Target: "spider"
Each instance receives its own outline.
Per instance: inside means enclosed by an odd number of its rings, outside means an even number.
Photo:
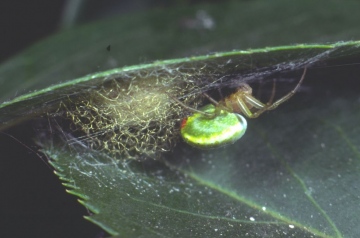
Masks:
[[[204,96],[212,103],[198,110],[190,107],[177,100],[179,104],[191,111],[195,112],[194,114],[182,120],[180,132],[185,142],[195,147],[206,149],[209,148],[214,148],[235,142],[243,136],[247,128],[247,123],[243,115],[249,118],[256,118],[266,111],[274,109],[291,98],[299,88],[305,77],[307,69],[305,66],[302,76],[293,90],[273,103],[272,103],[275,93],[275,80],[274,82],[271,97],[267,103],[263,103],[252,95],[252,89],[248,84],[244,83],[238,88],[236,92],[218,102],[205,93]],[[254,108],[258,110],[253,111]]]

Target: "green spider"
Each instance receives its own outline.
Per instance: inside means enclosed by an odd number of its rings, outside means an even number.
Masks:
[[[180,102],[179,103],[184,107],[194,112],[195,113],[182,120],[180,131],[181,135],[185,142],[195,147],[203,149],[214,148],[234,143],[244,135],[247,128],[247,122],[243,115],[249,118],[256,118],[264,112],[270,110],[277,108],[278,106],[291,98],[299,88],[305,77],[307,69],[305,67],[302,76],[295,88],[287,94],[272,104],[275,92],[275,83],[274,83],[271,97],[268,103],[264,104],[252,95],[252,89],[249,85],[245,83],[241,85],[236,92],[218,102],[205,93],[204,94],[212,104],[209,104],[199,110],[191,108]],[[257,109],[257,111],[252,112],[252,109]]]

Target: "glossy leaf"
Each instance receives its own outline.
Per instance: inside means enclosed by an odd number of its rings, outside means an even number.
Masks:
[[[80,197],[83,204],[96,215],[87,218],[114,235],[158,237],[163,236],[238,236],[261,237],[265,235],[306,237],[312,235],[320,237],[349,237],[358,235],[358,230],[354,228],[359,219],[357,205],[359,196],[357,187],[359,150],[357,143],[359,110],[358,87],[350,84],[358,71],[356,65],[352,67],[343,64],[359,60],[358,41],[343,44],[282,47],[262,49],[246,52],[235,52],[160,62],[153,64],[114,70],[90,76],[24,97],[18,100],[35,106],[47,101],[54,103],[65,99],[59,96],[81,83],[82,89],[86,83],[97,89],[96,83],[104,83],[103,79],[122,81],[122,75],[144,75],[143,81],[149,80],[148,75],[163,75],[165,71],[176,81],[182,78],[173,76],[180,72],[167,70],[173,68],[185,68],[187,74],[197,79],[200,85],[210,91],[209,83],[216,88],[236,87],[238,79],[255,84],[263,77],[265,94],[268,90],[267,82],[277,79],[277,95],[286,93],[297,83],[304,67],[308,65],[309,71],[301,91],[292,99],[277,109],[249,122],[248,130],[242,139],[233,145],[215,150],[201,151],[182,143],[156,160],[128,160],[123,156],[108,155],[86,147],[82,140],[73,140],[69,145],[69,130],[65,128],[55,134],[37,139],[52,160],[52,164],[71,193]],[[16,100],[3,106],[2,111],[15,112],[12,108],[20,107]],[[215,82],[221,77],[223,82],[215,84],[210,82],[209,78]],[[85,99],[79,90],[73,101],[78,97]],[[201,74],[194,74],[199,64]],[[249,65],[257,68],[247,69]]]

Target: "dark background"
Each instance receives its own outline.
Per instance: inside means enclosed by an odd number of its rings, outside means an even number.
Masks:
[[[23,127],[0,132],[0,192],[0,237],[80,237],[99,238],[107,235],[99,227],[87,221],[82,216],[90,214],[83,206],[78,203],[76,197],[65,192],[65,187],[61,185],[61,182],[53,172],[53,168],[47,164],[46,158],[39,156],[31,137],[23,136],[27,133],[31,134],[31,127]],[[0,2],[0,63],[10,60],[13,55],[20,54],[24,49],[68,26],[62,22],[64,10],[70,1],[59,0],[15,1],[6,0]],[[144,11],[153,7],[161,8],[174,7],[174,5],[194,4],[201,1],[170,1],[150,0],[120,1],[108,0],[105,5],[102,1],[84,1],[81,10],[77,15],[76,24],[86,23],[112,15],[129,13],[137,11]],[[20,137],[26,140],[18,141]]]
[[[144,11],[154,8],[164,8],[196,4],[204,2],[219,2],[219,0],[176,0],[172,1],[164,0],[121,0],[123,1],[111,0],[104,1],[90,0],[85,1],[77,0],[73,0],[67,1],[61,0],[45,1],[47,0],[25,1],[18,1],[4,0],[0,2],[0,17],[1,21],[0,26],[1,35],[0,40],[0,62],[2,62],[15,54],[19,53],[27,47],[44,38],[59,31],[63,28],[85,23],[116,15]],[[64,22],[64,14],[66,7],[72,8],[71,2],[81,2],[79,9],[74,20],[74,25],[67,26]]]

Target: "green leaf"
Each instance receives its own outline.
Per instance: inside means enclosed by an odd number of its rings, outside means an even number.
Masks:
[[[144,236],[151,237],[191,237],[237,236],[262,237],[266,235],[306,237],[313,235],[319,237],[357,237],[360,231],[354,228],[360,219],[358,205],[359,191],[355,182],[359,177],[358,121],[359,117],[358,89],[350,84],[358,70],[348,64],[359,62],[359,41],[328,45],[302,45],[220,53],[211,55],[165,61],[102,72],[26,95],[2,105],[0,109],[1,122],[27,114],[32,114],[35,109],[48,102],[42,110],[48,113],[52,134],[40,134],[37,140],[47,155],[53,159],[51,163],[71,193],[80,197],[80,202],[96,215],[86,217],[113,235],[132,237]],[[205,103],[200,93],[206,91],[215,97],[219,89],[225,93],[244,82],[262,87],[261,98],[271,93],[272,79],[276,79],[276,97],[280,97],[290,91],[297,83],[304,67],[309,67],[301,92],[275,110],[249,121],[248,131],[241,140],[230,146],[214,150],[201,151],[179,142],[177,123],[187,111],[171,99],[176,97],[194,106]],[[177,139],[178,146],[163,144],[158,139],[150,140],[153,150],[149,152],[146,135],[140,141],[141,145],[133,145],[127,141],[117,144],[126,136],[152,134],[155,128],[154,138]],[[127,122],[111,115],[115,112],[128,112]],[[172,97],[158,97],[165,92],[171,92]],[[162,110],[146,111],[149,105]],[[144,155],[153,156],[157,159],[145,159]],[[131,152],[130,148],[136,148],[138,152]],[[131,110],[140,113],[131,115]],[[93,119],[102,121],[94,124]],[[173,151],[160,152],[169,148]]]

